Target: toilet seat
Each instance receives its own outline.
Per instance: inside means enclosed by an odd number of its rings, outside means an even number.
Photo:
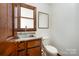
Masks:
[[[46,51],[51,54],[53,55],[57,55],[58,52],[56,48],[50,45],[46,45],[48,46],[45,46]]]

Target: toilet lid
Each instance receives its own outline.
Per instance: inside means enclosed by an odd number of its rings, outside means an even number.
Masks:
[[[56,48],[50,45],[46,45],[48,46],[45,46],[46,50],[50,53],[53,54],[57,54],[58,52]]]

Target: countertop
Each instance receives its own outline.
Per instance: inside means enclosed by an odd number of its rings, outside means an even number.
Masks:
[[[41,37],[29,37],[25,38],[19,38],[15,39],[17,38],[13,39],[9,39],[5,41],[14,42],[25,41],[33,40],[37,40],[43,38]]]
[[[15,41],[25,41],[32,40],[36,40],[41,38],[43,37],[29,37],[27,38],[21,38],[13,40]]]

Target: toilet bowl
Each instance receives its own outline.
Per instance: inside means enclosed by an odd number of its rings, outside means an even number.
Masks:
[[[45,45],[47,46],[44,46],[46,53],[46,55],[51,56],[57,56],[58,52],[58,50],[54,47],[50,45]]]
[[[43,51],[45,55],[50,56],[57,56],[58,52],[58,50],[53,46],[47,43],[49,42],[45,41],[49,39],[48,37],[43,37],[42,44],[43,42]]]

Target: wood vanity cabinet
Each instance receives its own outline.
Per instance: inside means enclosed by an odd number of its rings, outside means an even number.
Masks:
[[[34,40],[23,41],[17,42],[17,47],[16,52],[18,56],[41,56],[41,39],[32,39]]]
[[[25,40],[21,40],[21,42],[18,38],[18,41],[14,40],[8,40],[0,41],[0,56],[41,56],[41,38],[37,38],[35,39]]]

